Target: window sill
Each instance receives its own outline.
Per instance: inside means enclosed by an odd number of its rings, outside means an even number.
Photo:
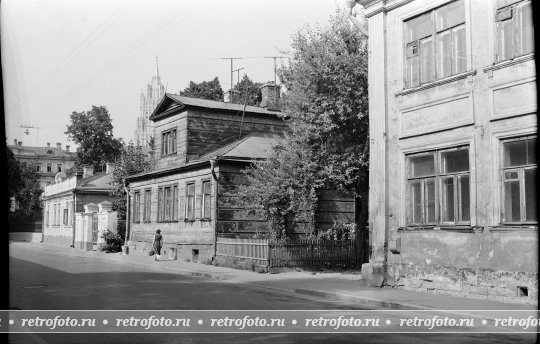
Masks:
[[[535,57],[535,53],[533,53],[521,56],[509,60],[499,61],[501,62],[496,62],[490,66],[484,68],[483,71],[486,73],[491,73],[495,70],[501,69],[520,64],[527,61],[532,60],[534,61]]]
[[[163,221],[159,221],[159,223],[177,223],[180,221],[176,220],[161,220]]]
[[[178,154],[175,152],[173,153],[168,154],[164,155],[161,155],[162,158],[175,156]]]
[[[410,94],[414,93],[435,87],[454,82],[460,80],[468,78],[468,77],[476,75],[477,72],[476,69],[470,71],[454,75],[441,79],[434,81],[412,88],[405,89],[401,91],[395,93],[396,97]]]
[[[428,225],[424,226],[414,226],[400,227],[399,226],[398,231],[404,232],[402,231],[448,231],[469,232],[473,232],[474,230],[473,226],[467,225],[447,225],[437,226],[431,225]]]
[[[195,219],[184,219],[184,222],[191,222],[191,223],[195,222]]]

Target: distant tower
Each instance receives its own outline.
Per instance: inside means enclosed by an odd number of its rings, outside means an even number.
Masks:
[[[161,82],[159,74],[158,58],[156,55],[156,75],[153,76],[151,82],[147,84],[146,91],[142,90],[140,97],[140,113],[137,119],[137,127],[134,134],[135,138],[134,139],[135,144],[147,147],[153,135],[153,122],[149,120],[149,116],[152,114],[162,96],[165,94],[165,87]]]

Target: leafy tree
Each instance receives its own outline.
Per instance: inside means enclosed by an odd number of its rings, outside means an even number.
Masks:
[[[245,190],[244,196],[253,211],[264,209],[276,235],[286,234],[290,228],[286,218],[311,216],[309,232],[316,233],[317,229],[313,219],[316,209],[318,192],[323,189],[334,189],[354,192],[361,206],[359,224],[364,225],[367,219],[368,164],[369,156],[368,134],[367,51],[366,42],[357,29],[350,25],[344,13],[338,11],[326,27],[308,27],[296,33],[293,39],[291,51],[287,52],[288,66],[280,69],[279,76],[287,92],[282,104],[290,131],[275,150],[273,155],[267,162],[255,164],[247,173],[250,184],[257,187],[250,187]]]
[[[67,126],[66,133],[69,139],[73,141],[78,145],[76,161],[75,163],[76,167],[84,165],[91,165],[95,167],[103,166],[103,162],[110,162],[114,161],[120,156],[123,144],[122,140],[118,139],[113,136],[113,126],[110,116],[106,107],[102,106],[92,106],[91,111],[73,112],[70,116],[71,124]]]
[[[244,73],[242,80],[233,87],[233,90],[238,92],[238,97],[233,97],[233,103],[244,104],[244,100],[246,103],[248,105],[258,106],[261,102],[262,96],[260,88],[262,85],[262,83],[254,82]],[[246,90],[247,92],[247,99],[246,96]]]
[[[17,212],[22,215],[29,218],[39,218],[41,215],[42,207],[41,196],[43,192],[40,183],[39,176],[34,165],[31,164],[20,167],[21,175],[20,173],[21,183],[16,194],[15,199],[17,206]]]
[[[196,83],[190,80],[189,86],[179,93],[180,95],[189,97],[212,100],[222,101],[224,94],[218,78],[216,76],[213,80],[209,81],[204,81],[200,83]]]
[[[114,188],[110,194],[114,196],[113,207],[117,212],[118,233],[123,240],[125,239],[126,217],[127,206],[126,202],[125,183],[125,178],[129,176],[149,170],[151,167],[151,160],[143,151],[142,146],[136,146],[131,142],[127,147],[123,148],[120,156],[115,165],[112,175],[112,185]]]
[[[6,152],[7,172],[8,184],[7,182],[8,190],[8,195],[7,193],[9,209],[11,209],[11,200],[15,198],[19,189],[22,187],[21,170],[19,162],[15,159],[13,151],[6,144]]]

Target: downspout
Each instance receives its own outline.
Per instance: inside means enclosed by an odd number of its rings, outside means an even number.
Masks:
[[[126,194],[126,216],[125,223],[126,229],[124,242],[124,246],[127,246],[130,236],[130,197],[129,192],[128,183],[125,179],[124,182],[124,191]],[[123,252],[127,252],[127,248],[123,250],[126,250],[126,251]]]
[[[75,190],[71,193],[73,193],[73,197],[72,216],[72,235],[73,239],[72,246],[74,249],[75,245],[76,225],[75,218],[76,218],[75,214],[76,208],[76,195]]]
[[[211,170],[211,175],[215,182],[214,185],[214,209],[213,213],[214,229],[214,259],[218,258],[217,257],[217,244],[218,234],[217,230],[218,222],[217,218],[218,210],[218,187],[220,175],[219,177],[219,170],[216,174],[216,167],[218,167],[218,156],[210,160]]]

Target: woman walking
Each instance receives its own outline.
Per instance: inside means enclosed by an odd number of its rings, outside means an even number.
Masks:
[[[153,248],[155,255],[155,261],[159,261],[161,257],[161,250],[163,246],[163,237],[162,237],[160,229],[157,229],[153,239]]]

